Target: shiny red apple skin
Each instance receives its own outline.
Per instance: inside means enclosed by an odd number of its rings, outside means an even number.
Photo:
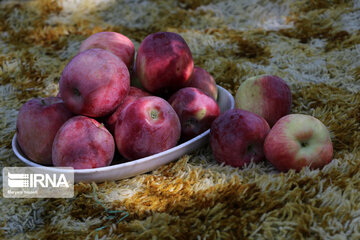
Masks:
[[[52,149],[52,159],[54,166],[61,167],[72,167],[75,169],[87,169],[103,167],[110,165],[114,156],[115,148],[115,143],[113,137],[107,129],[102,124],[91,118],[83,116],[75,116],[64,123],[56,135]]]
[[[247,110],[255,113],[261,116],[267,120],[271,128],[275,124],[277,120],[286,115],[290,114],[291,110],[292,100],[292,96],[290,88],[284,80],[277,76],[267,75],[258,76],[252,77],[248,79],[240,85],[235,96],[236,108]]]
[[[136,75],[144,89],[153,94],[170,95],[185,85],[189,79],[193,71],[194,64],[191,52],[186,42],[179,34],[171,32],[158,32],[148,35],[142,42],[136,55]]]
[[[191,87],[187,87],[179,90],[174,94],[173,94],[168,101],[174,109],[178,115],[181,123],[181,138],[184,140],[188,140],[200,134],[209,129],[212,123],[220,114],[220,110],[218,105],[215,100],[200,90],[196,88]]]
[[[215,80],[214,79],[211,74],[206,71],[205,69],[195,66],[192,74],[189,80],[186,84],[185,87],[194,87],[199,89],[209,96],[216,100],[218,92]]]
[[[117,148],[122,156],[129,160],[139,159],[145,157],[170,149],[176,145],[180,137],[181,127],[179,119],[176,113],[169,103],[160,97],[152,96],[138,98],[125,109],[116,123],[115,130],[115,139]]]
[[[78,54],[67,64],[62,73],[59,84],[60,86],[60,94],[67,107],[74,113],[79,115],[83,115],[91,117],[102,117],[107,115],[114,111],[127,95],[129,91],[130,81],[129,71],[123,61],[112,53],[102,49],[89,49]]]
[[[298,171],[307,166],[311,169],[321,168],[327,164],[332,160],[333,152],[333,147],[329,131],[323,123],[313,116],[301,114],[290,114],[281,118],[272,128],[265,140],[264,146],[264,150],[266,157],[279,171],[283,171],[285,172],[292,169]]]
[[[17,137],[17,141],[21,149],[26,155],[29,158],[33,161],[40,164],[48,165],[52,165],[52,147],[55,136],[57,132],[66,121],[74,115],[66,108],[66,107],[62,100],[57,97],[49,97],[45,98],[35,98],[28,101],[20,108],[17,119],[16,127]]]
[[[116,122],[122,112],[128,106],[139,97],[150,96],[150,94],[138,88],[130,86],[130,90],[129,93],[124,100],[117,108],[109,117],[105,119],[105,124],[108,130],[113,134],[115,129]]]
[[[246,164],[249,164],[252,160],[255,164],[265,159],[264,158],[263,145],[266,136],[271,129],[265,119],[249,111],[238,109],[231,109],[221,114],[212,124],[210,130],[210,144],[214,157],[218,162],[235,167],[242,167]]]
[[[80,47],[79,52],[82,52],[86,50],[94,48],[98,48],[106,50],[111,52],[118,57],[124,62],[128,69],[132,66],[134,59],[135,49],[134,45],[130,39],[124,35],[116,32],[99,32],[90,36],[82,42]]]

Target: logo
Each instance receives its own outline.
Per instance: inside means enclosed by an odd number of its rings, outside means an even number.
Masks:
[[[7,167],[3,169],[3,193],[4,197],[13,198],[71,198],[74,194],[74,173],[73,168],[62,168],[48,167],[44,168],[28,167]]]
[[[21,187],[21,188],[25,187],[29,187],[29,174],[14,174],[8,173],[8,183],[9,187]]]

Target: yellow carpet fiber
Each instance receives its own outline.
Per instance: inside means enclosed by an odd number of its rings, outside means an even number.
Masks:
[[[293,93],[293,113],[303,113],[315,116],[329,128],[334,146],[334,160],[322,170],[279,173],[267,162],[255,164],[239,169],[217,164],[208,145],[152,172],[127,179],[99,184],[80,183],[75,186],[75,197],[71,199],[0,199],[0,237],[6,239],[136,239],[360,239],[360,8],[360,1],[332,0],[307,1],[303,0],[251,0],[143,1],[123,0],[58,1],[43,0],[39,1],[0,1],[0,166],[24,166],[11,151],[11,140],[15,132],[15,124],[18,111],[22,104],[34,97],[54,96],[58,91],[58,82],[63,68],[77,52],[82,40],[99,31],[116,31],[128,36],[135,44],[136,50],[148,34],[159,31],[177,32],[186,40],[193,54],[195,64],[208,70],[218,83],[234,94],[238,86],[247,78],[260,74],[278,75],[288,83]],[[110,219],[104,207],[113,210],[124,210],[130,214],[120,222],[116,221],[123,215]],[[95,229],[110,225],[100,230]]]

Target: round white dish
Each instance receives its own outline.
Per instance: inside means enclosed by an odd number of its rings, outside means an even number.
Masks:
[[[180,157],[185,154],[190,153],[204,144],[208,141],[210,130],[208,130],[192,139],[163,152],[139,159],[123,163],[113,164],[109,166],[91,169],[73,169],[75,182],[103,182],[107,180],[116,180],[130,177],[151,171]],[[40,167],[47,172],[54,173],[61,173],[67,171],[73,171],[71,170],[66,170],[58,168],[45,166],[34,162],[28,159],[24,153],[21,150],[17,142],[16,135],[15,134],[12,141],[12,147],[15,154],[19,159],[29,166],[34,167]],[[234,98],[227,90],[217,85],[218,89],[218,99],[217,101],[220,108],[221,112],[234,108]]]

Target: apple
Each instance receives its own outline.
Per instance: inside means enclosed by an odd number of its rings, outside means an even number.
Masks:
[[[290,89],[286,82],[279,77],[275,76],[267,75],[258,76],[252,77],[244,81],[239,87],[236,94],[235,98],[236,108],[247,110],[255,113],[261,116],[266,119],[271,127],[282,117],[289,114],[291,110],[292,98]]]
[[[55,137],[52,149],[52,159],[54,166],[61,167],[72,167],[75,169],[86,169],[102,167],[110,165],[111,162],[114,156],[115,148],[115,143],[113,137],[107,129],[102,124],[91,118],[83,116],[75,116],[64,123],[64,124],[59,130]]]
[[[139,48],[136,59],[136,75],[144,89],[153,94],[158,94],[169,95],[184,86],[189,79],[193,71],[194,64],[191,52],[186,42],[179,34],[171,32],[158,32],[149,35],[143,40]]]
[[[73,113],[80,115],[85,115],[91,117],[102,117],[114,111],[127,95],[129,91],[130,83],[129,71],[123,61],[112,53],[102,49],[90,49],[76,55],[66,66],[63,71],[59,82],[60,88],[60,94],[66,105]]]
[[[187,87],[179,90],[174,94],[170,98],[168,102],[172,106],[179,117],[181,125],[181,136],[183,140],[187,140],[192,138],[196,136],[209,129],[212,122],[220,115],[220,110],[218,105],[215,100],[200,90],[196,88],[191,87]]]
[[[119,117],[115,126],[115,139],[117,148],[122,156],[129,160],[139,159],[148,156],[164,151],[173,147],[176,145],[180,137],[181,127],[179,119],[175,111],[167,101],[159,97],[153,96],[148,96],[146,97],[141,97],[132,102]]]
[[[325,125],[319,120],[313,116],[301,114],[291,114],[283,117],[274,125],[265,140],[264,147],[265,157],[280,171],[287,171],[291,169],[298,171],[307,166],[311,169],[321,168],[332,160],[333,152],[333,147],[329,132]]]
[[[124,100],[110,116],[105,119],[105,124],[108,130],[112,133],[114,133],[115,125],[117,120],[119,116],[125,108],[138,98],[140,97],[149,96],[150,96],[150,94],[138,88],[130,86],[130,90],[128,95],[127,96]]]
[[[16,124],[17,140],[18,143],[23,152],[33,161],[40,164],[51,165],[52,163],[51,157],[52,153],[52,147],[55,136],[57,132],[66,121],[74,115],[66,108],[66,107],[61,98],[55,97],[49,97],[45,98],[35,98],[28,101],[20,108],[18,115]]]
[[[132,65],[134,58],[135,53],[135,49],[134,45],[131,40],[127,37],[119,33],[115,32],[99,32],[92,35],[83,41],[80,47],[79,53],[89,49],[96,48],[100,48],[111,52],[122,60],[129,69]]]
[[[210,129],[210,144],[214,157],[218,162],[235,167],[242,167],[246,164],[248,164],[252,161],[256,163],[262,161],[264,158],[263,146],[265,138],[270,129],[269,125],[265,119],[258,115],[248,111],[240,109],[231,109],[223,113],[217,118],[213,122]]]
[[[194,67],[193,72],[188,82],[187,82],[185,87],[193,87],[197,88],[201,90],[206,94],[211,97],[215,100],[217,99],[217,95],[218,93],[216,83],[214,79],[205,69],[198,67]]]

